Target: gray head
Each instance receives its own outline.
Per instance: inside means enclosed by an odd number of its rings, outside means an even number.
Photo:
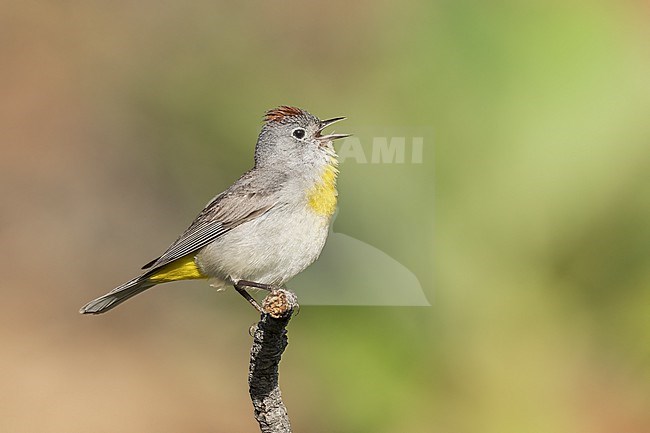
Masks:
[[[266,112],[264,119],[265,123],[259,136],[255,153],[255,167],[267,167],[271,166],[289,168],[309,166],[319,166],[329,163],[336,155],[332,143],[334,139],[348,137],[350,134],[335,134],[323,135],[322,131],[328,126],[345,118],[339,117],[322,121],[308,112],[299,108],[287,106],[281,106]]]

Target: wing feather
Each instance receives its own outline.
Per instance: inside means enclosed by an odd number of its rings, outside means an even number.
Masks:
[[[247,188],[243,188],[239,191],[228,190],[212,199],[189,227],[160,257],[148,263],[142,268],[150,272],[189,254],[199,250],[230,230],[244,223],[252,220],[269,211],[275,204],[270,190],[266,195],[252,192]]]

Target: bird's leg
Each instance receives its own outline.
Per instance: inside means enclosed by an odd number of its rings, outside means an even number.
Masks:
[[[238,282],[234,284],[234,287],[238,293],[244,297],[258,312],[263,314],[265,312],[264,311],[257,301],[246,291],[244,287],[248,285],[246,284],[242,284],[241,285],[242,281],[238,281]]]
[[[275,289],[272,285],[254,282],[254,281],[243,280],[239,280],[237,283],[238,286],[243,287],[252,287],[262,289],[271,292]]]

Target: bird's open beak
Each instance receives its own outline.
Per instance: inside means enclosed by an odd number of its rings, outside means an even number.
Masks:
[[[327,127],[339,121],[347,119],[344,117],[337,117],[330,119],[321,121],[319,125],[318,134],[318,139],[323,140],[333,140],[348,137],[352,134],[336,134],[334,133],[326,135],[320,135],[321,131]]]

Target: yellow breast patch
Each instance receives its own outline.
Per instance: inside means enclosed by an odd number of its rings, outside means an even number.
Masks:
[[[192,254],[176,260],[160,268],[152,275],[148,279],[153,282],[158,283],[163,283],[181,280],[206,278],[208,277],[202,274],[195,262],[194,255]]]
[[[338,172],[336,165],[332,164],[326,167],[323,172],[321,178],[308,193],[308,205],[316,214],[329,217],[335,213],[337,202],[337,194],[336,183]]]

